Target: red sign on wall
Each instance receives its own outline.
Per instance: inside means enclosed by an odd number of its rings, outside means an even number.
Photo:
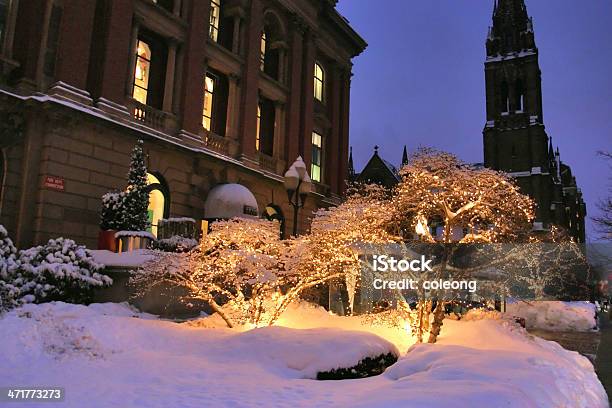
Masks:
[[[63,178],[55,176],[45,176],[43,187],[44,185],[44,187],[60,191],[64,191],[65,189],[65,182]]]

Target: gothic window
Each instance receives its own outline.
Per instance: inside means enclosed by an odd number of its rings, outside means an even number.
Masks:
[[[521,80],[519,78],[516,83],[515,94],[515,102],[514,106],[516,111],[520,112],[524,111],[524,88]]]
[[[217,42],[218,40],[220,22],[221,4],[221,0],[211,0],[210,9],[209,32],[209,36],[213,41]]]
[[[273,155],[274,146],[275,115],[274,102],[266,98],[261,97],[258,107],[257,129],[256,140],[256,149],[262,153],[271,156]]]
[[[204,96],[202,108],[202,127],[206,130],[221,136],[225,135],[226,122],[227,116],[228,92],[228,84],[227,77],[220,73],[210,71],[205,75],[203,83],[204,91]]]
[[[321,102],[324,102],[325,72],[320,63],[316,62],[314,68],[314,98]]]
[[[169,190],[166,183],[160,175],[149,173],[147,173],[147,180],[149,195],[149,202],[147,211],[148,215],[149,226],[148,230],[157,237],[159,220],[167,216],[169,207]]]
[[[509,92],[508,83],[504,80],[501,85],[501,104],[502,102],[501,111],[502,113],[506,113],[510,111],[509,100]]]
[[[323,145],[323,140],[322,135],[313,130],[312,137],[312,147],[311,170],[311,177],[313,181],[320,182],[322,181],[322,167]]]

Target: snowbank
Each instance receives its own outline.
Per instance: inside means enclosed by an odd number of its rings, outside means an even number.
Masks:
[[[598,408],[608,406],[607,397],[588,360],[553,343],[530,336],[523,330],[500,320],[445,321],[439,345],[415,345],[393,366],[380,376],[357,380],[331,381],[310,380],[316,371],[351,363],[363,356],[395,350],[393,345],[360,325],[358,317],[343,318],[322,313],[320,309],[295,306],[283,316],[283,324],[304,328],[273,327],[244,331],[203,327],[160,320],[150,315],[137,313],[124,304],[78,305],[50,303],[25,306],[0,317],[0,384],[62,386],[66,387],[66,399],[62,407],[148,407],[227,407],[275,406],[286,407],[337,406],[425,406],[430,407],[481,406]],[[394,338],[392,331],[381,331],[384,336]],[[38,405],[22,403],[23,408]]]
[[[525,302],[519,301],[507,304],[506,310],[508,314],[524,318],[526,322],[526,327],[554,331],[588,331],[593,330],[596,326],[595,314],[596,308],[595,304],[588,302],[581,302],[543,301]]]

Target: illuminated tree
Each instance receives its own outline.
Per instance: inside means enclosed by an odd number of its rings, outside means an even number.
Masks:
[[[520,193],[518,188],[509,176],[496,171],[464,163],[451,154],[421,149],[401,171],[402,180],[396,189],[391,206],[396,227],[407,240],[417,237],[421,240],[430,243],[443,243],[442,252],[432,272],[415,276],[416,280],[443,278],[447,275],[455,246],[447,244],[462,243],[484,243],[507,242],[525,239],[531,231],[535,205],[530,198]],[[433,302],[428,302],[420,292],[418,303],[417,336],[420,340],[425,329],[429,331],[428,343],[435,342],[440,331],[444,317],[446,300],[438,290],[430,292]],[[436,303],[431,324],[427,321],[434,301]]]

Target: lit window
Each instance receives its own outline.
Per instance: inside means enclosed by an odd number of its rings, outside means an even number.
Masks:
[[[325,74],[323,69],[319,63],[315,63],[314,70],[314,97],[318,100],[322,102],[324,101],[324,94]]]
[[[264,71],[265,67],[266,46],[266,42],[267,40],[265,31],[263,31],[262,34],[260,44],[260,70]]]
[[[260,151],[260,142],[261,134],[260,136],[261,128],[261,105],[258,104],[257,111],[256,132],[256,150]]]
[[[151,173],[147,173],[147,183],[149,186],[149,202],[147,211],[149,224],[149,231],[157,237],[159,220],[163,218],[166,198],[164,194],[161,190],[162,185],[159,179]]]
[[[203,110],[202,125],[206,131],[210,131],[212,122],[213,102],[214,90],[215,82],[214,78],[207,74],[204,81],[204,95]]]
[[[312,132],[312,149],[311,172],[311,179],[318,182],[321,182],[322,164],[322,136],[316,132]]]
[[[211,0],[210,18],[209,31],[209,36],[213,41],[217,42],[218,38],[221,6],[221,0]]]
[[[137,48],[137,56],[134,76],[133,93],[132,97],[139,102],[143,104],[147,104],[147,98],[150,74],[151,58],[151,51],[149,45],[143,41],[139,40]]]

